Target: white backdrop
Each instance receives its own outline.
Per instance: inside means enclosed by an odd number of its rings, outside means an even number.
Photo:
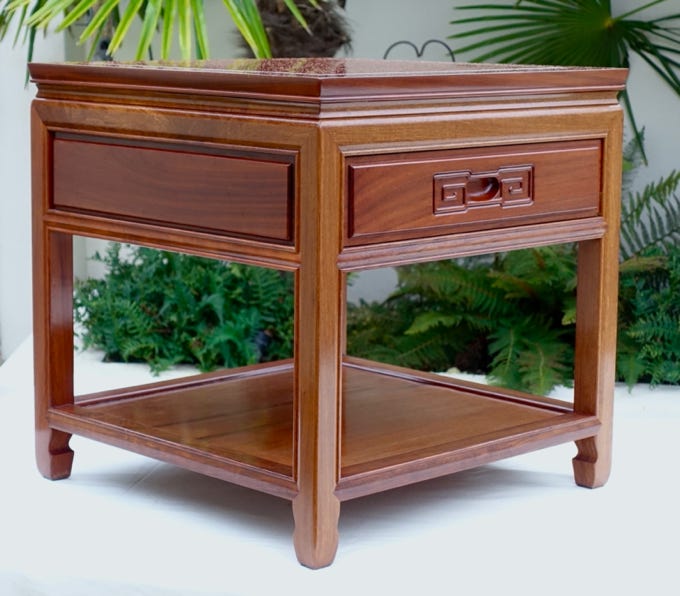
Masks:
[[[32,86],[25,87],[26,51],[23,47],[11,48],[14,35],[11,30],[0,46],[0,355],[8,356],[31,331],[31,259],[30,226],[30,160],[29,105],[34,93]],[[63,60],[63,40],[56,35],[36,40],[36,59],[48,61]]]

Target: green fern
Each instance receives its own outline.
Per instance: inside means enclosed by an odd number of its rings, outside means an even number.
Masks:
[[[680,290],[680,247],[680,171],[672,171],[668,176],[646,185],[642,191],[625,193],[622,207],[620,281],[619,288],[619,326],[617,356],[617,376],[630,386],[641,381],[653,383],[680,383],[680,301],[678,297]],[[628,145],[624,152],[626,163],[637,163],[635,149]],[[628,169],[624,178],[624,188],[629,188],[635,167]]]
[[[529,317],[521,321],[513,321],[507,326],[503,325],[491,335],[490,351],[495,354],[489,374],[491,380],[513,389],[526,390],[538,394],[547,394],[557,385],[570,385],[573,377],[573,350],[570,341],[565,341],[566,329],[555,329],[551,321],[538,317]]]
[[[447,366],[451,356],[445,334],[441,333],[441,329],[435,326],[420,333],[407,333],[411,321],[415,318],[418,307],[410,299],[391,299],[383,303],[375,302],[370,304],[362,301],[359,305],[348,305],[348,352],[355,356],[371,359],[376,361],[424,370],[437,370]]]
[[[674,244],[680,243],[680,171],[673,171],[666,177],[656,182],[647,184],[641,192],[629,193],[622,205],[621,224],[621,255],[624,262],[628,259],[638,256],[650,247],[658,246],[664,249]]]
[[[680,383],[680,297],[680,246],[672,244],[647,248],[639,257],[647,266],[622,272],[620,288],[619,331],[617,369],[619,376],[630,386],[643,380],[654,384],[666,383],[675,384]],[[659,263],[655,268],[650,263]]]
[[[77,283],[74,298],[76,322],[80,325],[83,347],[102,349],[107,360],[148,363],[155,372],[178,363],[190,363],[205,371],[220,367],[231,367],[288,357],[292,354],[293,334],[293,282],[290,274],[267,269],[195,257],[140,247],[128,248],[124,257],[120,244],[111,244],[104,256],[96,255],[95,259],[105,264],[108,270],[104,279],[89,279]]]
[[[480,272],[486,270],[489,263],[488,259],[462,259],[457,261],[444,261],[403,267],[399,269],[399,288],[392,297],[410,296],[424,302],[455,304],[462,313],[469,311],[482,311],[500,316],[509,309],[503,293],[493,286]]]
[[[464,371],[490,374],[492,380],[509,387],[532,392],[546,393],[556,384],[570,382],[573,335],[573,318],[565,323],[574,307],[575,269],[575,248],[571,245],[514,251],[483,258],[465,259],[400,267],[398,289],[382,304],[364,304],[348,309],[348,349],[351,353],[387,362],[429,370],[443,370],[454,366]],[[539,320],[535,313],[546,313]]]

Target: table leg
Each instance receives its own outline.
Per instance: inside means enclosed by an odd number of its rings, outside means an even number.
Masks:
[[[67,478],[71,472],[73,452],[68,445],[71,435],[51,428],[48,421],[48,411],[52,407],[73,402],[73,324],[72,303],[73,285],[72,236],[39,229],[34,235],[34,367],[35,389],[36,456],[38,469],[43,476],[50,479]]]
[[[575,480],[578,485],[592,488],[604,485],[609,477],[611,465],[613,398],[616,358],[617,297],[618,293],[617,242],[606,238],[584,242],[579,245],[576,332],[575,379],[575,412],[597,416],[602,426],[596,436],[577,441],[578,454],[573,461]]]
[[[301,564],[312,569],[316,569],[330,565],[333,561],[337,550],[338,540],[338,523],[340,508],[338,499],[331,492],[323,489],[321,482],[319,486],[302,491],[293,501],[293,512],[295,523],[294,542],[297,558]]]
[[[302,371],[298,378],[297,435],[297,472],[299,492],[293,500],[292,506],[295,525],[293,540],[298,560],[301,564],[314,569],[330,565],[334,559],[338,543],[338,521],[340,508],[339,501],[335,495],[337,461],[337,405],[339,401],[339,374],[331,370],[324,374],[319,371],[313,373],[302,363],[298,369]]]
[[[296,371],[296,471],[299,493],[293,500],[293,513],[295,522],[294,541],[297,557],[302,564],[311,568],[323,567],[331,564],[337,551],[338,533],[339,501],[334,493],[339,472],[339,439],[341,396],[341,361],[344,318],[344,287],[341,274],[334,266],[318,267],[318,263],[302,266],[298,273],[296,288],[296,345],[295,349]]]

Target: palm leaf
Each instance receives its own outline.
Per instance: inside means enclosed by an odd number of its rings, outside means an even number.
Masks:
[[[159,20],[161,16],[161,6],[162,0],[146,0],[143,13],[142,29],[136,51],[135,59],[140,61],[149,50],[152,41],[157,29]],[[120,23],[119,25],[116,32],[120,29]]]
[[[194,28],[196,36],[196,52],[198,57],[204,59],[209,57],[209,49],[207,28],[202,0],[191,0],[192,13],[194,17]]]
[[[182,56],[187,58],[187,53],[191,54],[192,40],[192,30],[189,9],[189,0],[179,0],[178,17],[179,39],[179,44]]]
[[[28,45],[27,54],[27,62],[31,61],[33,56],[36,33],[36,28],[27,24],[28,20],[38,11],[42,9],[47,0],[35,0],[31,7],[31,0],[14,0],[7,3],[0,11],[0,42],[4,39],[16,14],[19,14],[18,27],[12,44],[16,46],[20,39],[22,30],[24,34],[22,41]]]
[[[28,24],[33,25],[39,28],[46,28],[49,24],[55,15],[58,15],[65,11],[74,2],[71,0],[47,0],[40,8],[33,13],[28,21]]]
[[[122,15],[109,46],[109,52],[114,53],[120,46],[124,38],[128,32],[132,23],[142,7],[144,0],[130,0],[125,10]],[[143,36],[140,36],[140,43]],[[82,35],[86,35],[84,31]]]
[[[56,31],[62,31],[74,24],[91,10],[97,9],[79,39],[79,43],[92,42],[89,58],[110,21],[114,21],[114,30],[108,52],[113,53],[129,35],[134,17],[139,16],[143,22],[136,50],[136,58],[140,59],[148,52],[156,32],[160,30],[161,38],[161,59],[167,59],[170,55],[175,26],[178,30],[180,52],[183,59],[190,59],[195,54],[200,59],[209,57],[208,35],[205,17],[204,0],[105,0],[101,3],[96,0],[0,0],[0,41],[5,37],[15,16],[19,15],[19,25],[15,42],[19,40],[23,31],[23,41],[28,44],[28,61],[32,60],[36,33],[56,23]],[[263,58],[272,56],[269,41],[255,0],[222,0],[232,19],[256,57]],[[293,0],[283,0],[285,5],[306,30],[309,26]],[[318,7],[317,0],[308,0],[312,5]]]
[[[66,29],[75,23],[95,6],[96,0],[81,0],[79,4],[70,9],[56,29],[58,32]]]
[[[161,42],[161,56],[169,56],[171,49],[175,23],[178,17],[177,15],[178,9],[178,0],[165,0],[163,17],[162,21]]]
[[[107,20],[111,14],[118,6],[121,0],[106,0],[94,14],[91,21],[83,31],[78,42],[82,43],[86,40],[94,35],[104,27],[105,27]]]
[[[571,66],[629,67],[631,54],[636,54],[649,65],[672,90],[680,96],[680,13],[673,13],[660,18],[646,20],[632,17],[649,8],[663,3],[669,0],[654,0],[614,18],[611,13],[611,2],[606,0],[522,0],[512,4],[477,4],[458,7],[462,11],[481,10],[483,14],[451,21],[462,31],[449,36],[456,40],[476,39],[455,49],[456,54],[476,52],[475,61],[490,61]],[[636,140],[644,154],[641,132],[636,123],[629,96],[624,90],[622,98]]]
[[[254,0],[223,0],[234,22],[256,57],[261,58],[271,57],[271,50],[261,17]]]

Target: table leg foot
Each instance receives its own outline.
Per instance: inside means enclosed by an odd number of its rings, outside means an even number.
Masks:
[[[578,451],[577,455],[573,460],[573,465],[575,480],[577,485],[589,488],[595,488],[603,486],[607,481],[610,473],[611,465],[611,447],[609,443],[605,444],[605,440],[597,436],[576,441]]]
[[[53,480],[63,479],[69,477],[71,473],[74,453],[69,446],[69,442],[71,435],[60,431],[49,429],[48,430],[38,433],[36,439],[36,453],[37,465],[40,472],[44,477]]]
[[[310,504],[299,501],[300,496],[293,501],[293,513],[295,522],[294,539],[295,550],[299,562],[303,565],[312,569],[316,569],[328,566],[333,562],[337,550],[338,536],[339,501],[332,495],[322,508],[318,502]]]

